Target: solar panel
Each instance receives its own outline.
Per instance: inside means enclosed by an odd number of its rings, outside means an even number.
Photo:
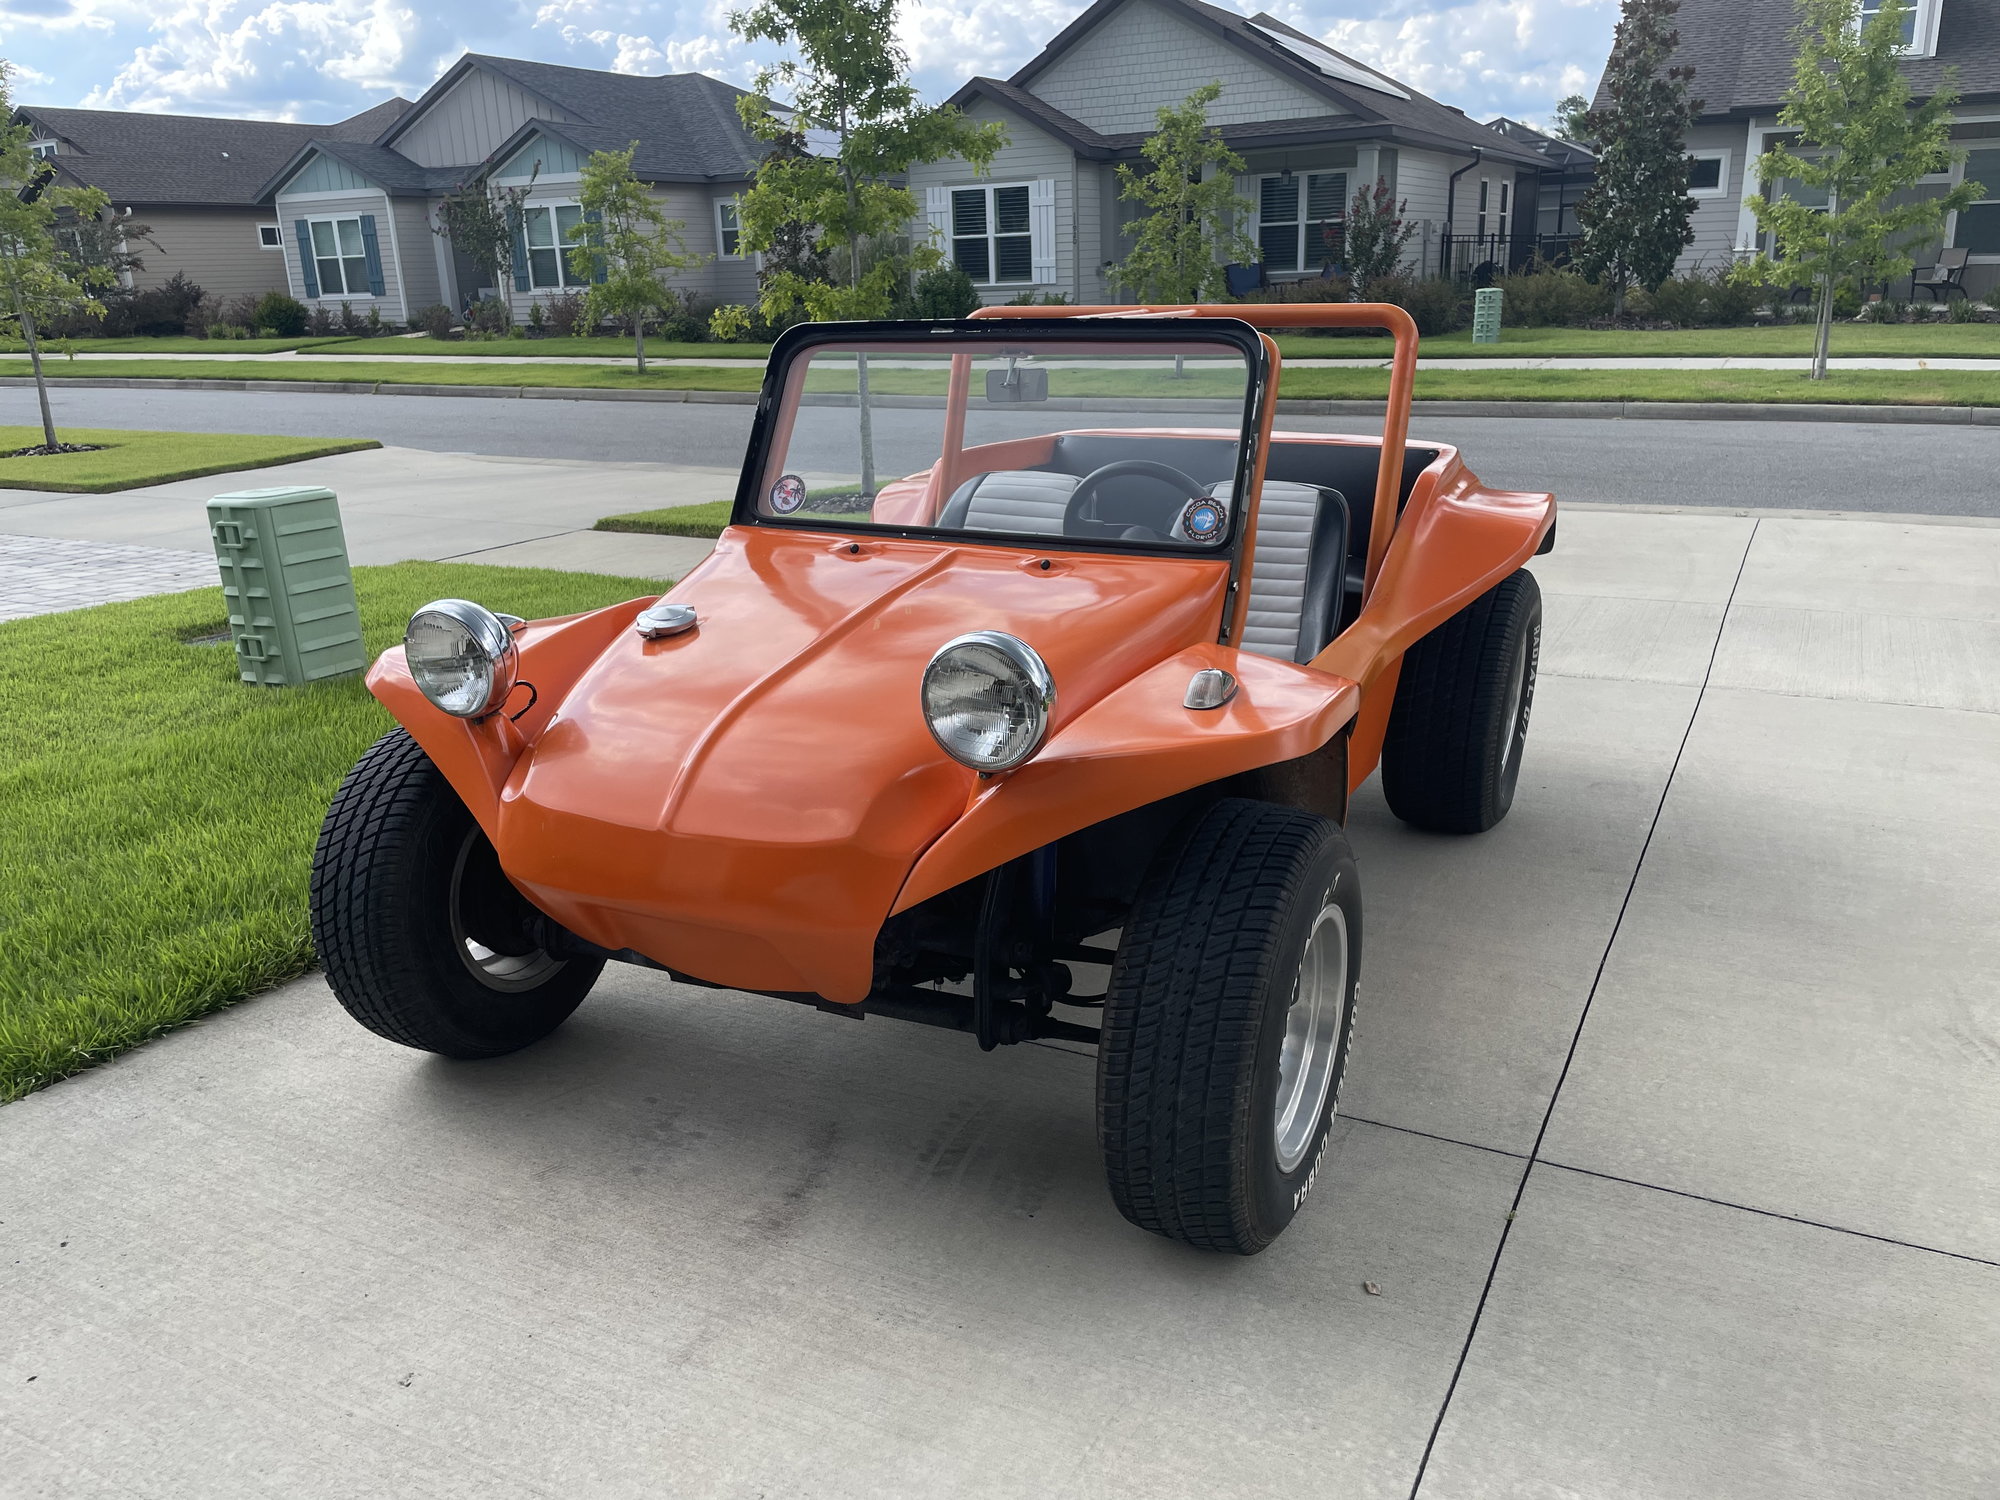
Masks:
[[[1275,43],[1292,56],[1326,76],[1402,99],[1412,98],[1407,91],[1386,79],[1373,74],[1326,49],[1250,20],[1246,24]]]

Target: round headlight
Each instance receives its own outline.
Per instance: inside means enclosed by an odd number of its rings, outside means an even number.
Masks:
[[[936,652],[923,674],[921,691],[925,716],[935,738],[946,752],[966,766],[985,772],[1005,770],[1025,762],[1041,744],[1056,695],[1053,679],[1039,655],[1019,638],[999,632],[981,631],[954,638]]]
[[[404,640],[407,664],[415,681],[428,700],[443,711],[464,718],[478,718],[499,708],[516,683],[519,650],[508,626],[492,612],[467,600],[445,599],[428,604],[412,616]]]

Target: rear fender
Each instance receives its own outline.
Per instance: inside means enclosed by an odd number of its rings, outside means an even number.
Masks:
[[[1352,720],[1361,700],[1356,683],[1295,664],[1211,644],[1186,649],[1131,679],[1067,724],[1034,759],[1016,771],[980,780],[964,814],[920,856],[891,909],[897,912],[1069,834],[1189,789],[1304,757],[1325,745]],[[1219,709],[1193,711],[1183,705],[1189,678],[1203,668],[1222,668],[1239,682],[1235,695]]]
[[[505,708],[474,722],[448,714],[432,705],[415,683],[400,645],[385,651],[366,675],[366,686],[420,745],[463,801],[489,838],[495,838],[501,793],[526,747],[540,734],[581,675],[657,596],[628,601],[584,614],[528,623],[515,634],[520,653],[519,684],[509,699],[518,717],[510,718]]]

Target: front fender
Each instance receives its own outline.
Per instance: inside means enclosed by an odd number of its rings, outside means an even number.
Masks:
[[[502,711],[473,722],[446,713],[431,704],[413,680],[401,645],[386,650],[365,676],[366,687],[418,743],[464,802],[488,837],[497,841],[498,810],[502,791],[526,747],[538,736],[584,671],[656,596],[624,602],[579,615],[532,622],[517,632],[521,684],[533,684],[532,704],[515,720]],[[512,701],[527,702],[529,696],[518,686]]]
[[[963,814],[919,858],[892,907],[893,914],[1077,830],[1197,786],[1306,755],[1329,742],[1354,716],[1361,698],[1356,683],[1307,667],[1214,645],[1188,648],[1129,680],[1069,723],[1025,767],[981,782]],[[1190,710],[1182,705],[1189,679],[1196,671],[1213,667],[1229,671],[1240,684],[1235,695],[1218,710]]]

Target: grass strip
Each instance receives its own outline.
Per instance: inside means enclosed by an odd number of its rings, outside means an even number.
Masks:
[[[628,532],[714,539],[728,525],[734,502],[725,500],[713,502],[657,509],[604,517],[595,522],[594,529],[601,531]]]
[[[85,429],[58,426],[58,438],[67,443],[102,445],[94,452],[0,458],[0,487],[71,493],[103,493],[285,463],[381,446],[375,439],[308,439],[277,436]],[[40,427],[0,426],[0,452],[9,452],[42,442]]]
[[[437,355],[523,358],[635,358],[630,338],[588,337],[504,338],[472,340],[440,340],[424,335],[402,337],[346,339],[317,347],[315,353],[348,356],[385,355]],[[649,339],[646,346],[647,359],[768,358],[771,345],[762,343],[676,342]]]
[[[1420,351],[1424,356],[1462,358],[1586,357],[1810,357],[1815,330],[1806,325],[1650,331],[1504,327],[1497,344],[1473,344],[1469,330],[1421,339]],[[1979,357],[2000,359],[2000,324],[1951,324],[1940,321],[1932,324],[1842,324],[1833,330],[1832,356]],[[1378,335],[1333,336],[1280,333],[1274,336],[1285,358],[1390,358],[1394,342]]]
[[[218,353],[255,354],[277,353],[350,342],[345,336],[253,338],[238,340],[212,340],[188,336],[148,337],[132,336],[105,338],[75,338],[57,343],[44,343],[44,360],[59,361],[69,352],[83,358],[93,353]],[[0,339],[0,353],[26,354],[26,345],[20,339]]]
[[[1417,374],[1418,399],[1537,401],[1619,401],[1953,405],[2000,406],[2000,375],[1977,371],[1835,371],[1818,383],[1797,371],[1723,370],[1424,370]],[[382,385],[756,391],[763,376],[759,369],[686,366],[657,369],[642,378],[626,368],[549,365],[389,365],[360,362],[290,362],[264,365],[185,362],[73,362],[53,372],[59,377],[355,381]],[[1290,369],[1284,373],[1281,395],[1288,398],[1381,399],[1388,389],[1385,369]],[[1177,384],[1160,372],[1074,372],[1093,379],[1072,389],[1054,386],[1055,394],[1140,395],[1167,405],[1174,398],[1214,395],[1197,378]],[[936,394],[941,379],[930,371],[877,369],[870,386],[883,394]]]
[[[229,645],[190,646],[183,640],[226,628],[220,589],[206,589],[0,625],[0,912],[0,1100],[17,1097],[305,970],[313,963],[305,901],[310,856],[328,801],[348,767],[392,722],[356,677],[277,690],[239,683]],[[398,640],[412,611],[434,597],[465,596],[533,619],[660,593],[661,581],[466,564],[409,563],[354,571],[370,654]]]

